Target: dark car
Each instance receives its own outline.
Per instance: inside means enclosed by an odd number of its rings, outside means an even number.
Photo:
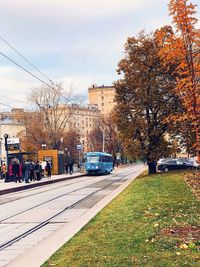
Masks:
[[[194,167],[192,163],[193,162],[186,161],[188,160],[176,159],[170,159],[172,160],[163,161],[165,162],[160,162],[158,165],[158,170],[163,171],[176,170],[193,169]]]

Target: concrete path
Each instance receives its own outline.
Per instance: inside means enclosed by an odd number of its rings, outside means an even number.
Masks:
[[[80,177],[74,180],[69,180],[58,183],[27,190],[6,195],[7,199],[0,202],[0,223],[0,266],[21,267],[38,267],[75,234],[99,212],[104,207],[115,197],[127,187],[146,167],[139,165],[133,165],[125,168],[115,170],[112,175],[89,177]],[[32,229],[37,229],[30,234],[22,235]],[[12,240],[16,241],[6,246],[6,242]],[[19,236],[19,240],[14,240]]]
[[[29,183],[25,183],[24,181],[20,183],[10,182],[4,182],[4,180],[2,179],[0,179],[0,196],[2,195],[11,193],[23,190],[40,186],[47,184],[50,184],[59,182],[64,181],[70,179],[76,178],[81,176],[85,176],[85,174],[77,171],[78,172],[74,172],[71,176],[70,174],[52,175],[51,178],[44,177],[39,181],[34,181]]]

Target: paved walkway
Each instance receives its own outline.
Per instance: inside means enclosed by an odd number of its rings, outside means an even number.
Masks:
[[[24,181],[20,183],[18,181],[17,183],[13,182],[4,182],[4,180],[2,179],[0,179],[0,195],[8,194],[14,192],[20,191],[28,188],[32,188],[37,187],[42,185],[54,183],[62,181],[69,179],[71,179],[85,175],[84,173],[79,172],[74,172],[71,176],[70,174],[52,175],[51,178],[44,177],[39,181],[34,181],[29,183],[25,183]]]
[[[7,266],[12,267],[39,267],[56,251],[64,244],[69,240],[103,208],[113,199],[127,187],[139,174],[145,170],[145,167],[141,165],[128,167],[122,170],[127,172],[125,177],[120,176],[120,169],[116,169],[114,174],[106,177],[105,179],[113,180],[117,187],[110,190],[104,190],[98,194],[102,193],[104,195],[97,203],[86,209],[86,206],[84,209],[75,207],[75,210],[67,210],[65,211],[72,214],[66,214],[66,221],[62,220],[63,224],[62,226],[47,237],[43,238],[37,245],[33,246],[20,256],[18,257]],[[88,190],[92,188],[98,189],[93,184],[93,188],[91,184],[84,190]],[[117,178],[121,181],[120,182],[116,181],[116,178],[115,174],[117,174]],[[77,211],[82,211],[77,218]],[[83,195],[83,189],[81,189],[81,195]],[[61,222],[60,217],[58,222]],[[100,177],[104,179],[105,177]],[[77,197],[77,192],[75,194]],[[72,197],[70,195],[70,200]],[[87,192],[85,191],[85,195]]]

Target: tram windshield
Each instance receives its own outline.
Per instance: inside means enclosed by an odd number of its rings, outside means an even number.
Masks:
[[[99,162],[100,157],[98,156],[87,156],[87,162],[89,162],[94,163]]]

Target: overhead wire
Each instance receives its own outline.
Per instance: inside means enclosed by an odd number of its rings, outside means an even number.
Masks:
[[[44,77],[49,81],[49,82],[54,83],[52,80],[47,77],[47,75],[42,72],[34,65],[21,53],[12,45],[2,37],[0,35],[0,40],[1,40],[6,44],[12,49],[20,56],[29,64]]]
[[[1,94],[0,93],[0,97],[1,97],[13,100],[17,102],[26,103],[24,104],[29,104],[30,106],[30,102],[21,100],[18,100],[12,97],[5,96]]]
[[[9,105],[2,103],[0,103],[0,105],[6,106],[13,109],[13,107]]]
[[[69,97],[67,97],[64,95],[58,90],[55,87],[51,86],[54,85],[57,87],[59,86],[60,85],[58,85],[50,79],[42,72],[35,66],[24,56],[12,45],[2,37],[0,35],[0,39],[5,43],[12,49],[28,63],[36,70],[42,75],[53,85],[50,85],[38,77],[30,71],[25,68],[15,61],[6,55],[2,52],[0,50],[0,54],[8,60],[10,61],[17,66],[33,77],[38,80],[45,85],[51,89],[55,90],[58,94],[68,101],[69,101]],[[74,97],[75,100],[79,99],[76,97]],[[62,88],[61,85],[60,88],[64,90],[64,88]]]
[[[39,78],[34,74],[28,70],[23,67],[19,64],[6,55],[2,52],[0,50],[0,54],[7,59],[13,63],[26,72],[30,75],[32,76],[44,84],[52,89],[52,87],[48,84]]]

